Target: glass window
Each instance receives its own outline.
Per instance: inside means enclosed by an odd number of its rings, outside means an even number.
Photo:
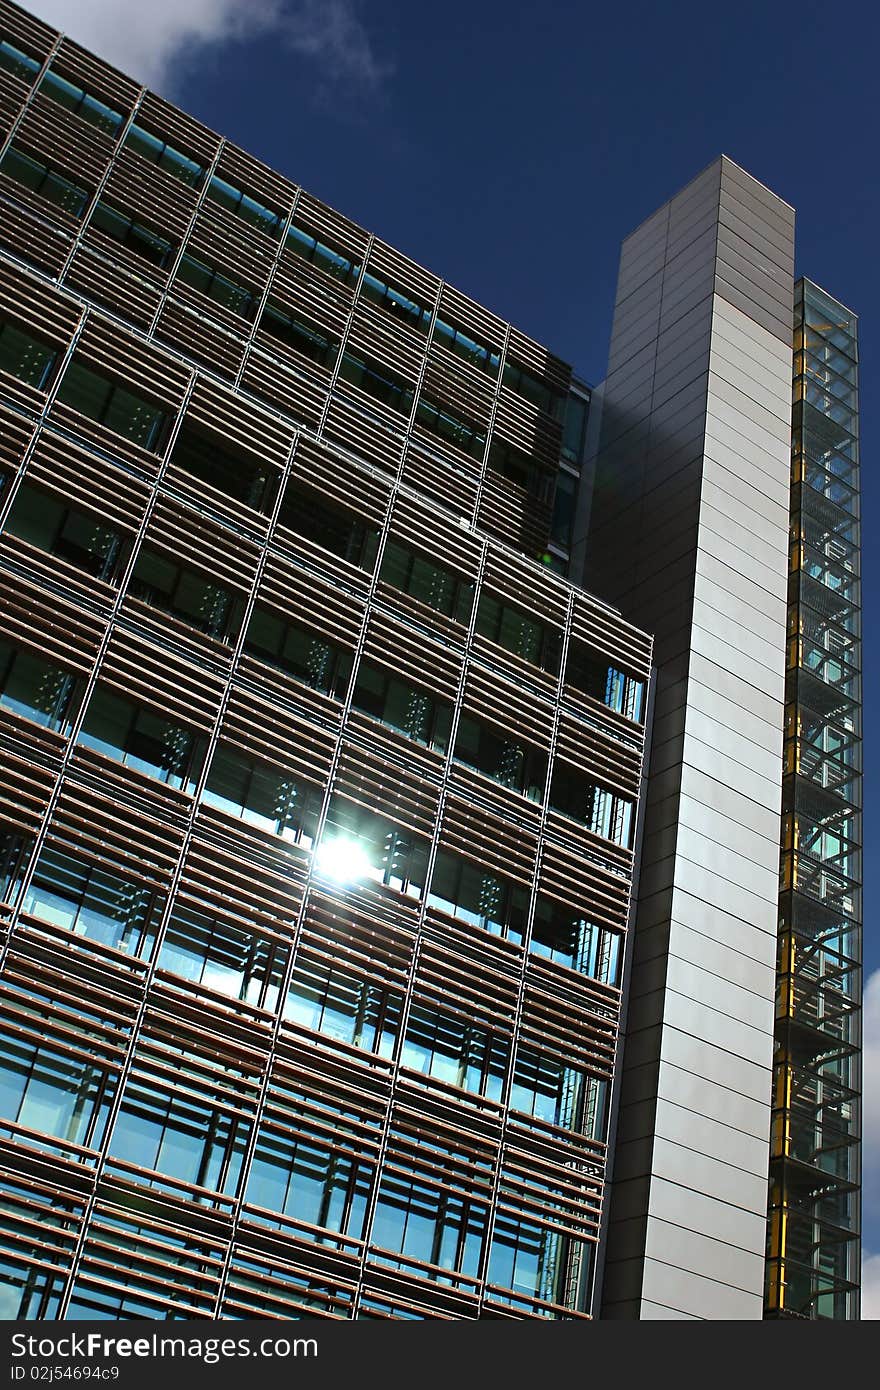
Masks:
[[[547,768],[547,755],[523,741],[515,740],[466,715],[462,715],[459,722],[454,753],[455,758],[503,785],[525,795],[533,801],[542,802]]]
[[[294,478],[290,478],[286,486],[279,514],[279,524],[320,545],[352,564],[366,570],[372,570],[378,550],[378,527],[368,524],[354,511],[346,508]]]
[[[0,172],[60,207],[75,217],[81,217],[91,197],[88,191],[75,184],[71,180],[32,158],[11,144],[0,162]]]
[[[191,159],[162,140],[152,135],[136,124],[132,124],[125,136],[124,147],[132,149],[176,178],[192,187],[198,187],[204,176],[204,169],[202,165]]]
[[[593,833],[624,847],[630,847],[633,824],[633,804],[631,800],[604,787],[570,765],[558,760],[555,766],[551,783],[550,802],[553,808],[578,821]]]
[[[522,488],[530,497],[543,504],[549,504],[553,499],[556,480],[556,474],[538,466],[533,457],[496,438],[492,439],[488,460],[488,468]]]
[[[527,888],[447,851],[441,849],[437,854],[427,903],[489,932],[517,943],[522,943],[531,895]]]
[[[352,657],[350,652],[292,622],[285,622],[279,615],[255,605],[249,622],[244,644],[246,651],[290,674],[310,687],[337,699],[343,698],[352,669]]]
[[[556,1229],[517,1215],[503,1208],[498,1211],[489,1257],[488,1278],[490,1283],[500,1285],[527,1299],[537,1299],[552,1303],[567,1303],[564,1279],[570,1240]]]
[[[361,281],[360,296],[379,306],[392,316],[421,332],[427,332],[433,312],[426,308],[367,271]]]
[[[469,620],[473,604],[474,584],[393,540],[388,539],[384,550],[380,574],[381,579],[446,616],[466,624]]]
[[[322,799],[320,792],[307,783],[295,781],[273,766],[260,762],[221,744],[214,754],[202,799],[205,803],[243,820],[250,825],[306,847],[312,846]]]
[[[90,699],[78,740],[80,744],[121,762],[126,766],[178,789],[193,793],[202,751],[202,741],[191,732],[148,710],[137,707],[99,684]]]
[[[554,544],[567,552],[570,550],[578,485],[578,479],[561,468],[556,481],[551,529],[551,539]]]
[[[352,352],[345,352],[342,358],[338,374],[340,379],[353,385],[402,414],[409,415],[414,397],[414,388],[383,365],[360,357]]]
[[[57,350],[39,339],[13,321],[0,315],[0,371],[5,371],[38,390],[44,390],[50,381],[58,354]]]
[[[416,413],[417,420],[425,428],[476,458],[482,459],[484,453],[486,437],[486,427],[456,415],[443,406],[423,397],[419,401]]]
[[[138,957],[149,957],[157,931],[163,904],[162,895],[143,883],[128,880],[102,866],[93,864],[61,848],[46,845],[41,852],[23,904],[23,911],[94,941]]]
[[[95,1148],[101,1145],[114,1090],[114,1081],[94,1059],[76,1058],[56,1049],[48,1042],[34,1042],[17,1031],[3,1030],[0,1034],[0,1113],[6,1120],[74,1144]]]
[[[415,1004],[411,1010],[402,1052],[403,1064],[455,1086],[485,1096],[495,1101],[501,1102],[509,1058],[509,1039],[493,1036],[464,1017],[441,1013]]]
[[[568,650],[565,675],[565,681],[582,692],[635,721],[643,720],[645,697],[645,682],[622,671],[600,654],[592,650],[579,640],[572,638]]]
[[[16,496],[6,523],[6,530],[50,554],[73,564],[96,578],[110,582],[117,572],[124,550],[121,535],[97,520],[24,483]]]
[[[169,417],[161,408],[91,369],[75,357],[67,368],[62,379],[57,398],[83,414],[153,453],[161,452],[167,432]]]
[[[437,317],[434,327],[434,340],[465,360],[494,376],[498,375],[500,363],[500,353],[480,343],[461,330]]]
[[[378,1193],[371,1234],[372,1243],[421,1263],[427,1263],[474,1278],[477,1274],[488,1212],[484,1203],[449,1186],[437,1186],[415,1174],[386,1168]]]
[[[90,227],[96,227],[115,240],[161,268],[166,267],[172,258],[174,248],[169,240],[103,202],[98,202],[89,221]]]
[[[177,902],[169,920],[157,961],[157,966],[218,993],[270,1011],[276,1008],[288,953],[287,945],[260,936]]]
[[[170,461],[202,481],[249,507],[260,510],[269,510],[274,499],[274,487],[277,476],[269,463],[260,464],[254,456],[233,452],[224,448],[216,437],[201,432],[184,421],[173,448]]]
[[[505,362],[502,380],[503,384],[516,392],[556,419],[561,419],[565,410],[566,398],[558,389],[549,383],[538,378],[524,368],[517,366],[510,362]]]
[[[109,1152],[114,1157],[158,1172],[174,1179],[230,1194],[237,1190],[250,1129],[250,1123],[181,1090],[169,1095],[135,1078],[128,1081],[110,1141]]]
[[[293,222],[288,230],[285,241],[286,248],[298,256],[307,260],[323,271],[348,284],[356,283],[360,269],[349,257],[330,248]]]
[[[563,426],[562,457],[576,465],[581,465],[585,443],[587,418],[589,409],[589,399],[571,392],[566,399]]]
[[[12,906],[16,902],[20,891],[24,867],[29,859],[33,844],[33,838],[0,824],[0,899]]]
[[[518,657],[552,674],[558,673],[561,651],[561,634],[495,597],[487,590],[482,590],[477,612],[476,629],[479,634],[497,643]]]
[[[259,230],[275,238],[279,235],[285,219],[242,191],[214,175],[208,183],[207,196]]]
[[[55,731],[69,732],[69,724],[66,717],[70,708],[76,681],[72,674],[47,662],[27,649],[18,649],[8,642],[0,639],[0,705]]]
[[[40,70],[41,66],[39,62],[15,47],[4,39],[0,44],[0,68],[29,83]]]
[[[585,1084],[585,1073],[556,1056],[521,1045],[517,1052],[510,1098],[510,1107],[545,1122],[580,1132],[584,1112]]]
[[[55,1273],[40,1267],[40,1256],[35,1251],[25,1256],[22,1251],[17,1255],[10,1253],[0,1258],[0,1319],[5,1321],[24,1320],[57,1320],[61,1297],[67,1280],[67,1272],[58,1269]],[[33,1219],[32,1197],[30,1191],[6,1180],[3,1204],[10,1224],[18,1214],[28,1226]],[[58,1226],[63,1230],[71,1225],[71,1218],[64,1219],[59,1212]],[[8,1194],[11,1190],[19,1194],[19,1200],[12,1200]],[[49,1238],[49,1233],[43,1229],[44,1240]]]
[[[97,128],[111,135],[116,135],[124,120],[121,114],[65,79],[50,69],[45,75],[40,85],[40,90],[70,111],[78,115]]]
[[[145,545],[139,552],[128,590],[130,595],[175,617],[212,637],[222,640],[236,636],[242,613],[242,602],[221,586],[178,564]]]
[[[387,671],[367,660],[361,662],[352,698],[354,706],[408,737],[436,751],[445,752],[448,745],[452,713],[451,706],[440,698]]]
[[[323,366],[332,368],[335,363],[339,347],[339,342],[321,331],[318,327],[301,316],[270,302],[264,310],[260,320],[259,329],[298,351]]]
[[[301,960],[294,969],[283,1012],[285,1018],[340,1041],[389,1058],[393,1053],[399,1028],[402,1002],[400,995],[370,981],[324,963]]]
[[[362,853],[364,862],[369,865],[368,877],[377,883],[386,885],[411,897],[421,898],[425,884],[429,843],[426,838],[394,823],[385,817],[364,809],[338,795],[331,800],[321,844],[339,840],[357,847]]]
[[[600,927],[576,910],[542,894],[537,899],[529,947],[531,952],[614,986],[619,985],[622,960],[622,938],[619,933]]]
[[[332,1148],[320,1134],[303,1133],[296,1135],[274,1131],[270,1124],[263,1124],[257,1139],[245,1196],[247,1202],[281,1215],[358,1239],[362,1237],[372,1174],[370,1166]]]
[[[233,280],[214,267],[186,253],[181,259],[176,274],[177,279],[197,290],[233,313],[246,319],[252,318],[256,308],[257,298],[251,289]]]

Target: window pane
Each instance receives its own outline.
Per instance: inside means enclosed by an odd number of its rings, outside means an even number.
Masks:
[[[6,371],[29,385],[43,390],[47,385],[58,354],[56,349],[42,342],[10,320],[0,317],[0,371]]]

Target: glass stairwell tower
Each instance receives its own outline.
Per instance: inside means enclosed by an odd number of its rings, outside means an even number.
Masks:
[[[853,1319],[858,1317],[860,1184],[861,746],[857,317],[806,279],[795,289],[793,451],[779,943],[770,1170],[766,1317]]]

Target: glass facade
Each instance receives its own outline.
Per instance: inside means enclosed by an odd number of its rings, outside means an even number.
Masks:
[[[799,281],[795,297],[793,445],[780,912],[770,1178],[766,1306],[768,1317],[851,1319],[858,1316],[859,1224],[861,881],[861,663],[857,317],[809,281]]]
[[[651,639],[547,564],[553,531],[561,570],[589,399],[564,364],[508,324],[209,131],[0,0],[0,108],[9,127],[0,174],[0,470],[0,941],[3,1318],[85,1319],[249,1317],[586,1319],[592,1305],[633,860],[630,830],[639,784]],[[59,138],[26,133],[32,104]]]

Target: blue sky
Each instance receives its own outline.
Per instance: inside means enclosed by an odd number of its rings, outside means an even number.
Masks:
[[[878,361],[880,290],[876,271],[880,197],[874,142],[880,9],[869,3],[788,6],[766,0],[742,0],[726,9],[701,0],[592,6],[576,0],[445,0],[443,5],[387,0],[161,0],[137,7],[124,0],[27,0],[31,9],[154,88],[555,350],[593,382],[604,374],[619,245],[625,235],[722,150],[798,208],[797,273],[808,275],[861,315],[863,511],[868,536],[878,524]],[[873,875],[880,830],[870,795],[865,815],[866,933],[868,1068],[873,1141],[866,1155],[865,1214],[873,1317],[880,1317],[880,1095],[880,954]],[[880,546],[865,545],[863,606],[875,613],[880,580]],[[877,708],[880,650],[865,642],[865,707]],[[866,783],[876,785],[878,740],[869,727],[865,748]]]

